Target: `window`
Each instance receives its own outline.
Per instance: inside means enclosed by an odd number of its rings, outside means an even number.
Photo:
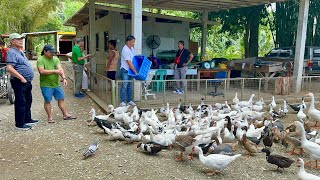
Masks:
[[[109,36],[107,31],[105,31],[104,34],[104,51],[108,51],[108,46]]]
[[[99,34],[97,32],[96,37],[96,51],[99,51]]]
[[[313,56],[314,57],[320,57],[320,49],[314,49]]]

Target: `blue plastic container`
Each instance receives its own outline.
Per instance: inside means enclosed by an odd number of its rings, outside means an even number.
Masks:
[[[147,79],[148,73],[151,67],[152,62],[148,60],[145,56],[134,56],[132,62],[133,65],[138,73],[138,75],[137,75],[130,69],[129,68],[128,75],[131,76],[137,80],[140,80],[145,81]]]

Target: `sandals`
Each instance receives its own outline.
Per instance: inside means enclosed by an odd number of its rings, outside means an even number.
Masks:
[[[52,119],[48,119],[48,123],[54,123],[56,122]]]
[[[71,115],[67,117],[62,118],[65,120],[73,120],[78,118]]]

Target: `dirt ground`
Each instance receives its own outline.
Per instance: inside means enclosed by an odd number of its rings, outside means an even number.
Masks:
[[[95,108],[98,114],[101,113],[95,103],[87,97],[83,99],[76,99],[72,97],[72,91],[69,87],[65,88],[66,96],[66,104],[69,111],[79,118],[74,121],[64,121],[55,101],[53,105],[55,124],[48,124],[43,106],[43,99],[39,87],[39,76],[37,71],[35,71],[36,78],[33,82],[33,93],[32,118],[40,120],[40,123],[34,126],[33,130],[29,131],[23,131],[15,129],[14,124],[14,116],[13,105],[9,105],[9,101],[1,102],[0,107],[0,179],[4,180],[11,179],[128,179],[235,179],[239,180],[252,179],[262,180],[267,179],[297,179],[298,167],[294,163],[290,168],[285,169],[284,173],[275,171],[276,166],[266,163],[265,154],[259,154],[253,157],[249,157],[243,156],[236,160],[221,173],[214,176],[207,176],[206,173],[208,169],[203,166],[197,158],[191,161],[177,162],[174,159],[178,152],[171,150],[162,151],[157,155],[151,156],[137,151],[135,144],[127,144],[124,142],[118,142],[110,141],[108,136],[101,131],[98,127],[87,126],[86,121],[91,118],[89,112],[91,108]],[[94,156],[82,161],[82,154],[94,140],[99,140],[99,148]],[[286,156],[296,160],[299,156],[291,156],[287,155],[287,150],[282,146],[277,144],[272,147],[273,153]],[[295,120],[295,115],[292,111],[283,121],[287,124]],[[306,167],[306,171],[315,174],[320,175],[318,171],[312,170]],[[244,149],[240,148],[237,153],[244,153]],[[303,155],[305,160],[309,160],[308,155]]]

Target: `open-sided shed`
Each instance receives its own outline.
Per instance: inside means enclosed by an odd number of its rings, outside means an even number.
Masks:
[[[206,36],[208,21],[208,12],[217,11],[235,8],[245,7],[263,4],[266,4],[285,1],[286,0],[185,0],[181,1],[175,0],[89,0],[89,15],[90,47],[93,51],[94,54],[95,44],[95,31],[93,26],[95,19],[95,3],[103,3],[132,6],[132,33],[136,38],[136,42],[135,47],[138,54],[141,54],[142,48],[142,7],[146,8],[167,9],[174,10],[187,11],[202,12],[202,36],[201,49],[203,53],[206,46]],[[295,61],[294,72],[294,76],[298,78],[295,79],[295,90],[298,92],[301,88],[303,61],[307,22],[308,16],[308,12],[310,0],[300,0],[300,7],[299,12],[297,37]]]

